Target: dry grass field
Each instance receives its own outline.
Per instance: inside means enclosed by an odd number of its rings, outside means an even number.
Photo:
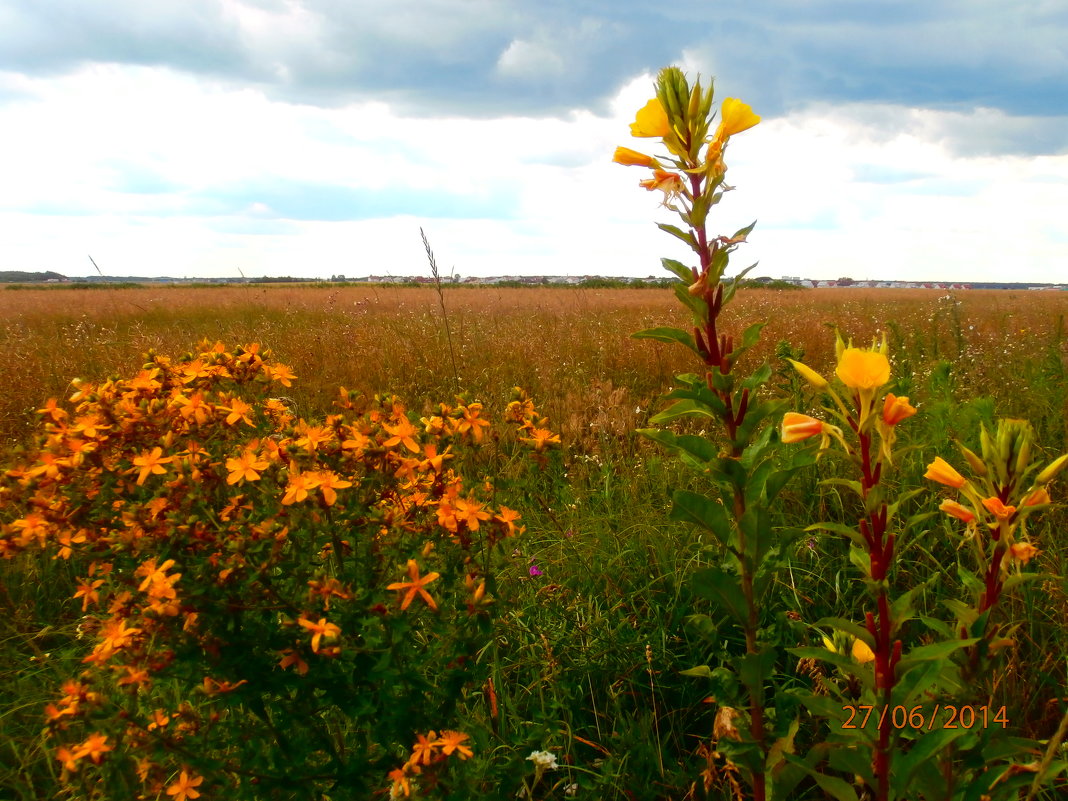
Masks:
[[[233,286],[213,288],[152,287],[109,290],[27,290],[0,293],[0,444],[22,441],[38,407],[47,397],[63,395],[73,377],[100,379],[138,367],[143,352],[183,353],[204,337],[228,344],[259,341],[300,376],[293,398],[305,408],[325,409],[340,385],[370,393],[390,390],[413,400],[450,396],[457,387],[437,296],[430,288]],[[694,369],[684,353],[669,345],[630,339],[630,333],[649,327],[687,324],[671,292],[664,290],[450,288],[444,293],[462,388],[488,399],[503,397],[514,384],[530,389],[572,442],[592,425],[634,428],[676,375]],[[785,339],[818,371],[833,366],[833,325],[860,340],[886,330],[898,373],[921,386],[940,359],[951,363],[955,390],[964,398],[986,393],[998,399],[1000,414],[1033,413],[1032,405],[1066,419],[1063,399],[1034,397],[1056,387],[1056,375],[1035,374],[1055,367],[1051,359],[1068,357],[1064,328],[1068,292],[827,289],[802,291],[744,290],[725,316],[733,324],[767,320],[761,347],[751,359],[774,358],[775,344]]]

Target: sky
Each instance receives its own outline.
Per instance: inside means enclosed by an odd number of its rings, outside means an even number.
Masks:
[[[72,277],[95,274],[89,255],[106,275],[196,277],[426,275],[429,268],[419,229],[424,229],[443,274],[661,276],[664,255],[692,264],[692,253],[654,225],[677,219],[637,183],[648,171],[611,163],[616,145],[645,149],[656,142],[629,136],[635,113],[651,96],[658,69],[673,64],[715,86],[717,99],[739,97],[763,118],[758,126],[731,139],[727,154],[729,192],[709,217],[710,233],[731,233],[756,219],[758,227],[732,258],[732,273],[759,261],[752,275],[898,280],[1064,282],[1068,275],[1068,3],[1062,0],[694,0],[192,0],[0,0],[0,270],[53,271]]]

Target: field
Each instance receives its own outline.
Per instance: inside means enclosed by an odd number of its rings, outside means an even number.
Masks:
[[[142,797],[152,798],[198,774],[203,798],[388,798],[391,765],[416,765],[392,777],[393,787],[427,797],[645,799],[742,798],[735,764],[721,753],[732,728],[714,676],[684,675],[683,670],[729,663],[745,651],[740,632],[723,623],[689,576],[717,562],[715,545],[672,511],[672,490],[701,488],[703,478],[637,430],[650,428],[678,374],[702,370],[685,348],[630,335],[659,325],[688,328],[687,317],[669,290],[444,288],[268,287],[0,291],[0,464],[35,456],[45,400],[71,396],[75,377],[92,382],[137,376],[149,351],[177,360],[222,342],[228,351],[255,341],[297,377],[282,393],[293,416],[312,423],[335,413],[339,386],[363,396],[391,393],[403,400],[413,422],[448,404],[499,419],[519,386],[548,421],[529,424],[559,434],[560,445],[526,455],[512,434],[473,450],[463,472],[470,486],[492,481],[494,506],[518,510],[526,531],[503,544],[494,561],[480,554],[495,602],[474,631],[440,617],[420,642],[428,655],[472,668],[461,687],[420,674],[418,653],[393,656],[409,672],[383,673],[382,684],[426,694],[383,725],[398,736],[367,732],[369,717],[338,710],[329,681],[295,735],[272,723],[283,712],[240,690],[225,695],[219,714],[266,737],[246,774],[226,766],[250,747],[232,732],[195,750],[197,727],[169,739],[155,731]],[[978,451],[981,423],[993,430],[996,418],[1027,418],[1035,429],[1034,459],[1043,465],[1068,450],[1068,293],[841,289],[781,291],[742,290],[720,319],[729,330],[766,320],[761,342],[735,368],[744,375],[766,361],[773,371],[765,394],[789,400],[789,409],[816,415],[819,403],[784,357],[799,360],[826,377],[836,368],[835,326],[862,346],[886,333],[895,391],[919,410],[899,431],[892,488],[923,488],[907,501],[911,538],[890,581],[898,589],[938,576],[916,600],[918,619],[943,616],[964,545],[950,518],[937,512],[945,489],[921,477],[936,455],[962,466],[955,439]],[[45,709],[80,670],[92,645],[82,635],[86,606],[74,596],[93,557],[25,550],[0,564],[0,798],[136,797],[134,770],[93,757],[74,767],[55,755],[65,721],[45,729]],[[1046,575],[1007,590],[998,611],[1011,638],[980,685],[986,707],[1001,709],[1012,735],[1043,743],[1055,737],[1068,705],[1065,564],[1064,476],[1049,485],[1053,503],[1026,531],[1041,550],[1025,570]],[[816,620],[863,607],[866,590],[843,539],[819,531],[798,539],[771,591],[783,612],[767,611],[766,625],[788,640],[774,662],[780,698],[832,681],[829,673],[802,665],[786,646],[819,645]],[[798,469],[777,502],[774,524],[799,529],[820,521],[849,523],[857,508],[842,487],[820,481],[848,474],[848,466],[830,456]],[[188,699],[205,716],[217,693],[189,693],[204,677],[176,671],[157,700],[177,721]],[[409,746],[431,729],[464,731],[474,754],[462,762],[428,746],[423,764],[405,760]],[[837,786],[801,778],[789,798],[856,798]],[[135,693],[118,693],[108,715],[154,714]],[[461,631],[481,644],[459,657],[437,642]],[[223,657],[214,676],[255,682]],[[786,750],[818,740],[803,719]],[[675,429],[717,440],[720,435],[686,419]],[[283,744],[306,756],[307,765],[289,766]],[[1036,798],[1062,798],[1064,783],[1037,791]],[[180,546],[169,543],[159,559],[181,558]],[[0,506],[0,524],[26,518]],[[780,721],[796,707],[776,701]],[[915,620],[908,637],[927,643]],[[126,730],[126,746],[145,745]],[[283,782],[287,770],[306,779]]]

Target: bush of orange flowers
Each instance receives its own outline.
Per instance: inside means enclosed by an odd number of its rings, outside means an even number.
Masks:
[[[539,461],[558,440],[523,391],[515,390],[503,431],[486,421],[481,404],[460,397],[421,418],[393,396],[362,398],[341,388],[333,415],[307,422],[283,395],[296,376],[253,344],[233,350],[204,342],[199,351],[174,360],[153,353],[137,376],[93,384],[78,381],[68,402],[48,401],[38,449],[0,477],[0,552],[7,558],[38,547],[66,561],[79,577],[72,601],[83,615],[84,669],[61,686],[45,711],[46,731],[64,785],[72,797],[195,799],[202,795],[257,798],[406,796],[422,785],[448,791],[454,766],[472,754],[470,735],[462,731],[463,699],[493,692],[477,654],[485,645],[493,617],[496,545],[521,531],[514,510],[491,503],[494,486],[478,474],[481,445],[488,442],[530,449]]]

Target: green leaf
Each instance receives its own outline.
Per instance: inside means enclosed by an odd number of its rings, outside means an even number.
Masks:
[[[911,669],[926,661],[944,659],[956,651],[973,645],[979,641],[979,637],[935,643],[914,648],[898,663],[897,670],[898,676],[902,676]]]
[[[693,250],[697,251],[697,242],[691,233],[683,231],[676,226],[662,223],[657,223],[657,227],[686,243]]]
[[[670,515],[672,520],[694,523],[711,532],[722,545],[726,546],[729,542],[731,526],[727,511],[718,499],[714,499],[686,490],[677,490],[673,496],[673,504]]]
[[[891,618],[894,624],[895,631],[899,629],[901,625],[915,616],[914,607],[914,600],[923,592],[939,577],[936,575],[913,587],[893,601],[891,607]]]
[[[702,403],[694,400],[680,400],[665,410],[650,418],[651,423],[661,425],[682,417],[703,417],[713,419],[717,419],[716,415]]]
[[[690,585],[693,592],[698,596],[717,603],[721,609],[731,615],[739,623],[743,625],[747,618],[742,590],[737,577],[717,567],[711,567],[696,572],[691,576]]]
[[[712,678],[712,670],[707,664],[679,671],[680,675],[693,677],[708,678]]]
[[[906,798],[916,770],[926,762],[935,759],[939,753],[969,731],[963,728],[949,729],[940,727],[936,721],[933,730],[927,731],[919,739],[912,743],[908,751],[895,757],[895,769],[891,774],[892,782],[899,798]]]
[[[1005,592],[1023,583],[1038,580],[1053,580],[1058,577],[1052,574],[1036,573],[1021,573],[1012,575],[1003,582],[1002,591]]]
[[[786,754],[783,758],[793,765],[799,768],[812,777],[822,790],[837,801],[859,801],[857,794],[851,785],[842,779],[822,774],[811,767],[804,761],[792,755]]]
[[[748,389],[752,391],[769,380],[773,372],[771,366],[765,363],[741,382],[740,387],[744,389]]]
[[[805,531],[823,530],[845,536],[862,548],[866,547],[866,542],[862,534],[857,530],[843,524],[837,523],[819,523],[808,526]]]
[[[631,334],[631,338],[638,339],[651,339],[662,342],[683,344],[696,354],[700,355],[693,338],[692,334],[677,328],[669,327],[656,327],[658,328],[647,329]]]

